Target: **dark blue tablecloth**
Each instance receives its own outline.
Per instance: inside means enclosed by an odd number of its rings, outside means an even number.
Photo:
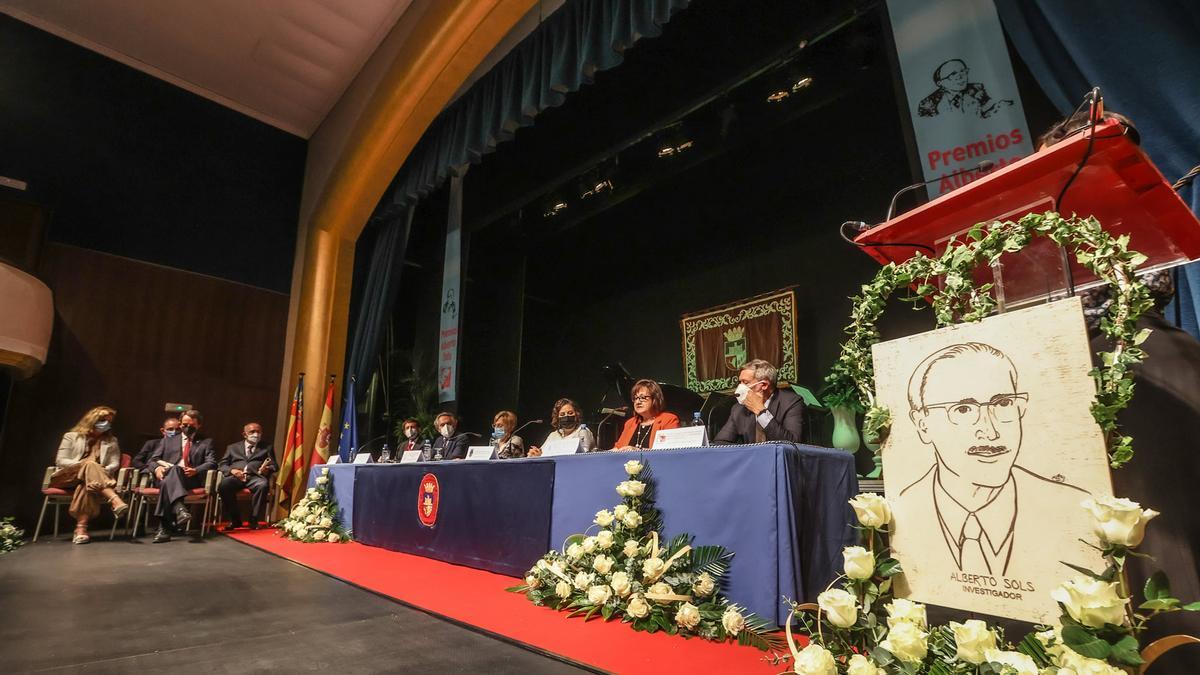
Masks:
[[[664,535],[668,538],[681,531],[693,534],[697,545],[721,544],[735,553],[725,595],[760,616],[780,622],[786,616],[781,597],[811,601],[841,569],[841,548],[854,542],[853,513],[847,503],[858,491],[852,456],[838,450],[770,442],[766,444],[630,453],[609,452],[540,459],[405,465],[330,466],[334,493],[344,514],[344,523],[358,523],[367,505],[354,499],[356,479],[368,474],[449,465],[478,468],[486,472],[511,466],[554,463],[554,483],[549,545],[560,548],[567,535],[586,531],[598,510],[618,504],[615,485],[625,478],[623,463],[637,457],[652,466],[658,486],[658,505],[664,516]],[[525,563],[525,569],[537,559],[536,555]],[[491,569],[485,562],[473,566]]]

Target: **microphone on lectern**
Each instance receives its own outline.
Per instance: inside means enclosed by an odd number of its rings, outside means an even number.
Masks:
[[[962,169],[943,176],[939,176],[934,178],[907,186],[895,193],[891,201],[884,221],[889,221],[893,218],[898,198],[904,194],[911,191],[922,187],[930,183],[959,176],[968,173],[988,171],[995,166],[995,162],[991,160],[984,160],[974,167]]]

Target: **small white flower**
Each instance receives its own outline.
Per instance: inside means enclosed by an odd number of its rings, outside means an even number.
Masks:
[[[633,539],[630,539],[625,542],[623,549],[623,554],[627,557],[631,558],[637,556],[639,547],[637,541]]]
[[[597,585],[588,588],[587,595],[589,603],[596,606],[602,605],[608,601],[612,593],[611,589],[606,585]]]
[[[607,527],[611,525],[614,519],[613,513],[606,509],[598,512],[595,517],[594,522],[601,527]]]
[[[332,519],[326,517],[320,519],[319,524],[320,527],[326,529],[332,527]]]
[[[572,589],[571,585],[566,582],[559,580],[555,587],[555,594],[560,598],[566,599],[571,595]]]
[[[954,636],[957,651],[955,656],[958,660],[977,665],[983,663],[985,659],[985,651],[997,649],[996,634],[989,629],[984,621],[976,619],[971,619],[961,623],[951,621],[949,625]]]
[[[663,582],[657,582],[646,591],[652,595],[663,596],[673,594],[673,589],[667,584]],[[669,604],[672,600],[654,599],[656,603],[663,605]]]
[[[582,591],[588,588],[591,584],[594,577],[592,574],[580,571],[576,575],[574,579],[574,585],[576,589]]]
[[[326,537],[327,533],[325,530],[318,529],[313,531],[312,536],[315,541],[324,541]]]
[[[307,516],[304,519],[307,524],[316,524],[318,521],[317,515],[313,514],[311,514]]]
[[[632,583],[627,573],[622,571],[618,571],[613,574],[610,583],[613,590],[618,596],[623,598],[628,596],[632,589]]]
[[[857,622],[857,612],[858,608],[855,596],[842,589],[833,588],[820,593],[817,598],[819,606],[828,621],[835,626],[845,628],[852,626]]]
[[[641,595],[634,595],[631,599],[625,611],[628,615],[639,619],[647,616],[650,611],[650,606]]]
[[[927,626],[927,614],[925,605],[902,598],[895,598],[892,602],[885,606],[888,616],[887,624],[890,628],[894,628],[900,623],[909,623],[923,629]]]
[[[701,616],[698,608],[690,603],[684,602],[676,612],[675,621],[678,625],[686,629],[690,630],[694,629],[700,622]]]
[[[1077,575],[1051,591],[1051,597],[1064,606],[1071,617],[1082,624],[1096,628],[1101,628],[1106,624],[1122,625],[1126,620],[1125,607],[1129,601],[1119,596],[1116,584]]]
[[[1017,675],[1038,675],[1039,670],[1035,662],[1028,656],[1019,652],[1009,651],[1004,651],[997,649],[990,649],[985,652],[985,658],[987,662],[1008,666],[1014,669]]]
[[[626,513],[622,519],[624,525],[628,528],[637,528],[642,522],[642,518],[638,512],[631,510]]]
[[[847,665],[847,675],[884,675],[884,671],[880,669],[868,658],[861,654],[853,654]]]
[[[886,498],[874,493],[863,493],[858,495],[849,502],[853,508],[857,518],[863,526],[875,529],[881,529],[887,526],[892,520],[892,513]]]
[[[874,574],[875,562],[873,554],[862,546],[853,546],[843,549],[844,571],[848,579],[863,580],[871,578]]]
[[[643,575],[644,581],[649,582],[655,580],[662,574],[665,569],[665,562],[661,559],[657,557],[653,557],[644,561],[642,565]]]
[[[735,636],[741,632],[745,626],[744,616],[739,611],[730,606],[722,615],[722,624],[727,634]]]
[[[716,585],[714,579],[706,572],[702,572],[698,576],[693,584],[693,590],[698,597],[706,597],[710,595],[714,592]]]
[[[596,546],[602,550],[609,550],[614,544],[614,534],[609,530],[602,530],[596,534]]]
[[[597,556],[593,562],[593,569],[594,569],[601,574],[608,574],[615,562],[613,558],[601,554]]]
[[[619,504],[613,509],[614,518],[619,520],[624,518],[624,517],[630,510],[628,506],[623,504]]]
[[[315,479],[315,483],[322,486],[328,484],[329,480],[328,476],[323,475]]]
[[[927,633],[923,632],[916,624],[905,621],[901,621],[892,627],[886,637],[879,645],[885,649],[902,662],[917,663],[924,659],[928,651]]]
[[[1080,505],[1093,515],[1095,532],[1105,543],[1133,547],[1139,545],[1144,537],[1146,524],[1152,519],[1161,514],[1151,509],[1142,509],[1139,503],[1127,499],[1108,496],[1100,496],[1084,500]]]
[[[836,675],[837,671],[836,663],[831,652],[815,642],[811,643],[798,653],[795,660],[794,671],[802,675]]]
[[[335,532],[330,532],[327,537],[327,543],[338,543],[341,539],[340,535]]]
[[[629,460],[624,465],[624,469],[629,476],[635,476],[641,472],[643,468],[642,463],[636,460]]]
[[[525,577],[526,585],[531,588],[535,589],[539,587],[541,583],[539,578],[535,575],[530,574]]]
[[[567,549],[566,554],[569,558],[577,560],[583,556],[584,550],[580,544],[576,542],[569,545]]]

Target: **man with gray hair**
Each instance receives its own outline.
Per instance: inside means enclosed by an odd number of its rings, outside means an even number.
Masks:
[[[772,441],[800,442],[801,438],[804,404],[800,397],[789,389],[777,389],[778,370],[765,360],[755,359],[742,364],[738,376],[739,383],[735,392],[737,403],[731,410],[729,418],[713,441],[718,444],[757,443]]]

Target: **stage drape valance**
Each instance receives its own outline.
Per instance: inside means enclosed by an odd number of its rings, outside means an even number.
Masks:
[[[1144,148],[1169,180],[1176,180],[1200,161],[1200,89],[1194,85],[1200,80],[1200,5],[1183,0],[1135,3],[1101,3],[1082,11],[1081,5],[1050,0],[995,0],[998,13],[1017,50],[1053,103],[1064,115],[1071,112],[1093,85],[1101,87],[1107,108],[1129,116],[1138,127]],[[1197,317],[1200,312],[1200,262],[1181,267],[1177,276],[1178,309],[1169,306],[1168,317],[1193,335],[1200,337]],[[1193,209],[1200,214],[1200,189],[1194,184],[1180,193]]]
[[[411,204],[437,187],[449,174],[452,166],[477,162],[501,142],[512,137],[518,128],[532,124],[537,113],[564,102],[566,94],[589,82],[595,73],[619,65],[624,51],[642,37],[657,35],[674,12],[687,6],[690,0],[569,0],[434,121],[399,172],[391,200],[396,205]]]

